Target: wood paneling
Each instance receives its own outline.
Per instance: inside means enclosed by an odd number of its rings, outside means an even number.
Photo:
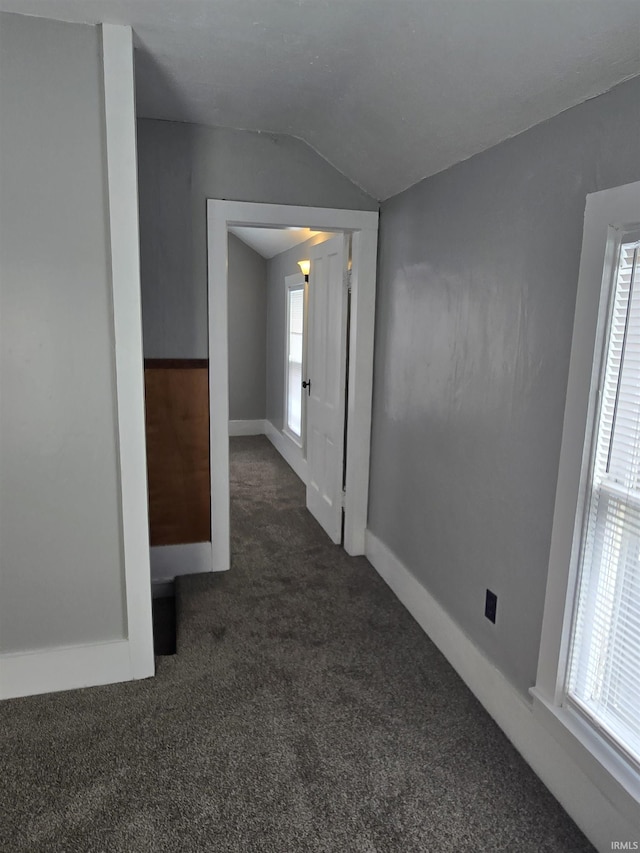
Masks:
[[[150,540],[152,546],[209,541],[211,537],[210,500],[209,433],[208,368],[206,361],[145,360],[145,391]]]

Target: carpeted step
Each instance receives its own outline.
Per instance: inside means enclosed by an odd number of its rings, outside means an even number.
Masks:
[[[224,595],[225,581],[225,573],[201,573],[176,577],[175,585],[176,631],[176,649],[178,654],[184,654],[190,651],[197,652],[210,645],[210,641],[220,635],[223,631],[222,622],[218,615],[221,610],[221,599]]]

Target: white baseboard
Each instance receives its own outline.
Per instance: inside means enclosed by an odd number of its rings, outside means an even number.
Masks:
[[[478,648],[441,606],[390,550],[373,533],[366,531],[366,556],[376,570],[446,658],[512,743],[581,829],[599,851],[611,851],[613,841],[637,841],[640,835],[640,828],[631,816],[629,803],[613,804],[609,798],[573,759],[559,737],[554,737],[535,714],[534,709]]]
[[[257,420],[229,420],[229,436],[249,436],[265,434],[265,421],[261,419]]]
[[[265,434],[274,446],[306,486],[308,477],[308,473],[307,461],[303,456],[300,448],[287,436],[276,428],[270,421],[265,420]]]
[[[7,653],[0,655],[0,700],[45,693],[62,691],[134,680],[135,676],[131,661],[130,644],[128,640],[117,640],[111,642],[62,648],[50,649],[21,653]]]
[[[175,545],[155,546],[150,549],[151,575],[152,583],[171,581],[180,575],[208,572],[212,571],[212,547],[211,542],[200,542]]]

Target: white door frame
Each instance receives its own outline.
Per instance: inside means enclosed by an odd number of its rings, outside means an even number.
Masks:
[[[364,555],[368,500],[375,305],[378,212],[280,205],[207,199],[209,360],[211,507],[212,570],[227,571],[230,566],[230,531],[229,486],[227,265],[228,260],[227,231],[229,226],[307,227],[319,231],[352,231],[352,286],[349,355],[349,395],[347,411],[347,449],[344,548],[351,555]]]

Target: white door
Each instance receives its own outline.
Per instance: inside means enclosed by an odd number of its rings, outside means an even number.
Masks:
[[[342,534],[342,500],[344,437],[347,291],[345,284],[348,253],[348,237],[340,234],[312,248],[310,252],[311,265],[309,285],[309,306],[307,380],[307,426],[306,430],[308,474],[307,491],[307,506],[335,544],[340,544]]]

